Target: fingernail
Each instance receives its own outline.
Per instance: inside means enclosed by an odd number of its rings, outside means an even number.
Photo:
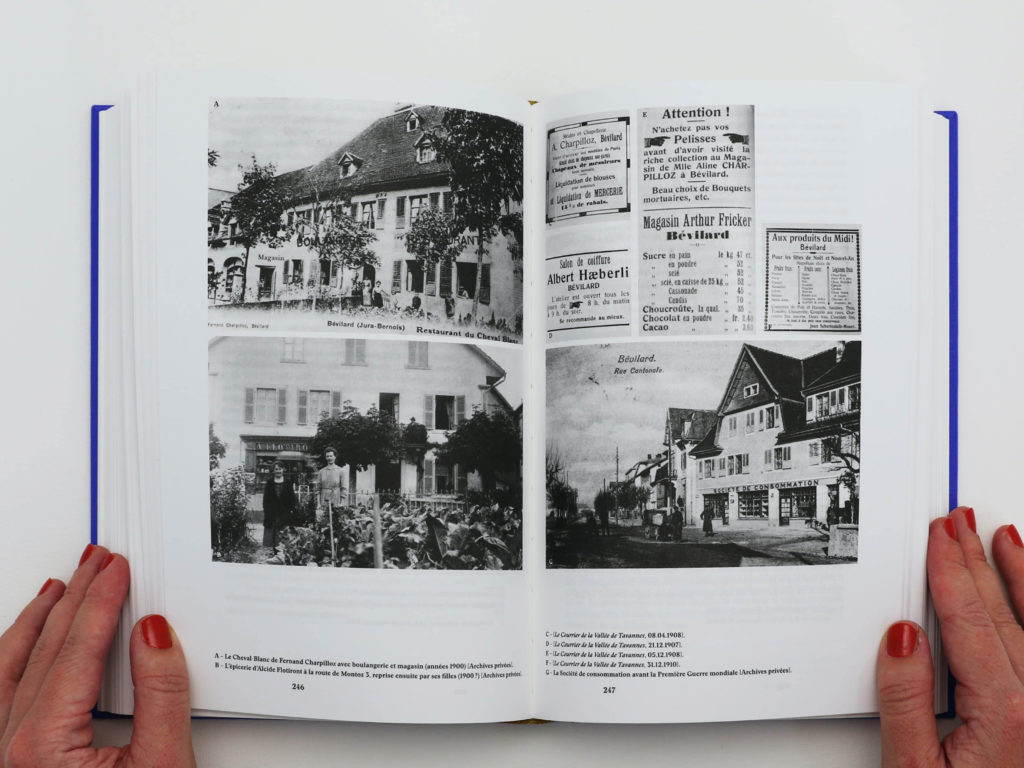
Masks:
[[[109,554],[105,559],[101,565],[99,570],[103,570],[107,567],[113,562],[115,558],[115,554]]]
[[[954,540],[958,540],[954,522],[952,518],[948,517],[944,519],[943,525],[947,534]]]
[[[41,588],[37,594],[37,597],[41,595],[48,590],[48,588],[52,585],[54,581],[52,578],[48,578]]]
[[[886,645],[888,656],[896,658],[903,658],[911,656],[916,650],[918,643],[918,632],[916,626],[908,622],[897,622],[890,627],[886,636]]]
[[[88,559],[91,555],[93,551],[97,548],[96,545],[89,543],[85,549],[80,559],[79,566],[83,565]]]
[[[975,514],[973,508],[968,507],[964,509],[964,516],[968,526],[972,532],[977,533],[976,524]]]
[[[169,625],[165,618],[157,613],[146,617],[141,622],[141,631],[143,639],[148,646],[159,649],[167,649],[172,647],[173,643],[171,632]]]
[[[1009,537],[1014,544],[1019,547],[1024,548],[1024,541],[1022,541],[1021,535],[1013,524],[1012,524],[1007,527],[1006,532]]]

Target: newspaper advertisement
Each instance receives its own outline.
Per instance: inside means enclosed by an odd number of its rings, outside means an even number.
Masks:
[[[770,331],[861,331],[860,292],[860,231],[855,228],[772,227],[766,229],[765,330]]]
[[[549,127],[548,134],[546,220],[548,224],[561,221],[578,220],[582,217],[606,214],[626,213],[630,211],[628,170],[629,166],[629,137],[630,117],[622,115],[589,116],[575,122]]]
[[[754,171],[754,109],[752,105],[651,107],[639,111],[639,273],[640,335],[672,335],[696,333],[725,333],[753,331]]]

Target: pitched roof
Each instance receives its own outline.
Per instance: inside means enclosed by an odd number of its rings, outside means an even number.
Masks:
[[[793,399],[800,399],[803,382],[802,360],[748,344],[744,344],[744,351],[748,353],[767,380],[772,389],[781,396]]]
[[[667,416],[671,433],[671,440],[700,440],[715,423],[716,412],[712,410],[707,410],[669,407]],[[684,432],[683,428],[686,422],[690,422],[689,429]]]
[[[690,454],[696,457],[703,457],[717,455],[722,450],[716,443],[718,418],[716,416],[712,424],[701,440],[691,449]]]
[[[448,165],[436,159],[425,162],[417,162],[416,145],[427,132],[438,129],[445,110],[442,106],[415,106],[415,111],[420,119],[419,128],[407,132],[407,118],[413,108],[409,107],[378,119],[355,137],[341,146],[320,162],[310,166],[278,175],[274,180],[288,200],[293,202],[319,195],[321,199],[354,194],[375,189],[409,187],[415,182],[422,186],[434,179],[447,178]],[[342,179],[338,164],[347,156],[358,158],[358,171]]]
[[[208,198],[207,209],[208,211],[216,207],[233,196],[234,192],[219,189],[210,187],[212,188],[208,188]]]
[[[829,361],[831,365],[814,378],[810,378],[804,388],[809,392],[837,386],[852,378],[859,378],[861,367],[861,341],[852,341],[845,344],[841,358],[837,364],[835,360],[835,350],[828,350],[832,353]]]

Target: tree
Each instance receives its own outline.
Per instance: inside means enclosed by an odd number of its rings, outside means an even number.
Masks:
[[[407,252],[415,256],[420,266],[425,270],[432,268],[438,263],[449,264],[458,256],[465,244],[460,232],[456,227],[452,216],[436,208],[430,208],[421,211],[407,232],[403,236]]]
[[[429,447],[427,441],[428,434],[425,425],[416,422],[413,417],[402,431],[403,442],[406,455],[412,460],[416,467],[416,482],[417,494],[422,489],[424,469],[423,464],[424,457]]]
[[[563,518],[575,513],[576,509],[577,490],[561,479],[555,479],[546,489],[547,499],[552,509],[556,510],[556,517]]]
[[[285,208],[285,198],[275,181],[276,166],[272,163],[261,165],[253,154],[250,167],[238,166],[244,176],[238,186],[238,193],[230,200],[230,216],[237,223],[238,231],[236,238],[245,248],[242,277],[242,301],[245,299],[250,250],[258,244],[263,244],[276,249],[291,237],[290,231],[281,224]]]
[[[477,410],[472,417],[459,424],[455,430],[447,433],[447,442],[436,447],[437,457],[442,461],[458,464],[468,471],[477,471],[480,475],[484,491],[491,492],[495,489],[497,476],[504,473],[518,474],[522,452],[522,439],[516,422],[511,415],[503,411],[489,413],[484,410]]]
[[[209,462],[211,471],[219,467],[220,461],[226,454],[226,445],[215,435],[212,422],[209,425]]]
[[[333,198],[322,198],[318,188],[312,187],[308,193],[314,200],[312,210],[299,216],[296,210],[296,226],[304,245],[316,254],[317,269],[310,278],[314,289],[313,309],[315,309],[316,292],[319,282],[319,271],[321,262],[326,261],[341,268],[357,269],[368,266],[376,267],[379,263],[378,257],[369,247],[377,238],[372,228],[365,226],[344,213],[349,203],[345,199]]]
[[[554,482],[558,481],[562,476],[565,469],[565,465],[563,457],[558,447],[554,443],[549,443],[546,448],[545,462],[546,468],[545,476],[546,482],[546,488],[550,488]]]
[[[605,489],[600,491],[596,494],[593,502],[595,511],[600,515],[603,512],[610,514],[615,507],[616,503],[616,495],[614,491]]]
[[[482,113],[456,109],[445,111],[439,130],[431,133],[430,137],[439,159],[449,165],[449,180],[454,200],[452,219],[457,232],[474,232],[477,249],[477,267],[472,316],[476,316],[479,303],[483,258],[486,244],[500,231],[511,239],[518,238],[518,243],[522,243],[522,217],[517,208],[523,201],[523,131],[521,126],[503,118]]]
[[[329,445],[336,450],[336,465],[349,467],[349,490],[351,502],[354,506],[357,473],[371,466],[397,460],[401,456],[402,444],[401,432],[390,412],[383,412],[374,407],[369,408],[364,415],[358,409],[346,402],[339,415],[326,416],[320,420],[312,444],[313,452],[320,457]]]
[[[840,434],[825,438],[822,442],[822,461],[839,459],[844,465],[838,479],[839,484],[846,486],[850,495],[850,522],[855,524],[859,522],[859,431],[843,425],[837,425],[837,430]],[[848,438],[847,443],[850,450],[844,450],[843,443],[843,437]]]

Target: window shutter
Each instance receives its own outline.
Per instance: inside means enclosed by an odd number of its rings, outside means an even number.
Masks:
[[[385,209],[386,199],[381,199],[377,201],[377,224],[382,227],[385,214]]]
[[[440,270],[440,284],[439,288],[441,297],[447,298],[452,296],[452,275],[453,269],[451,260],[445,260],[441,263]]]
[[[429,204],[431,209],[436,209],[439,207],[440,197],[440,193],[430,193],[429,198]]]
[[[424,401],[424,420],[426,429],[430,430],[435,428],[434,411],[434,395],[426,395]]]
[[[434,460],[426,458],[424,460],[423,485],[423,495],[432,495],[434,492]]]
[[[459,425],[466,420],[466,399],[464,395],[458,395],[455,399],[455,409],[456,413],[455,426]]]
[[[286,399],[287,395],[287,389],[283,388],[277,390],[278,398],[278,424],[285,424],[286,421],[287,405]]]
[[[406,224],[405,219],[405,209],[406,199],[404,196],[396,197],[396,228],[404,228]]]
[[[254,423],[254,412],[255,390],[247,387],[245,390],[244,415],[244,419],[245,423]]]
[[[401,261],[396,259],[393,263],[392,285],[391,289],[393,294],[401,293]],[[405,198],[399,198],[400,201]]]
[[[341,391],[335,390],[331,392],[331,418],[341,415],[342,405]]]
[[[455,486],[456,492],[466,493],[468,487],[468,481],[467,474],[464,468],[457,464],[455,466]]]
[[[450,212],[452,209],[452,192],[443,192],[442,195],[442,210],[445,212]]]
[[[430,296],[437,296],[437,283],[436,279],[438,266],[434,264],[425,268],[425,293]]]
[[[298,390],[297,424],[302,425],[306,425],[307,421],[308,397],[308,390]]]
[[[491,297],[490,274],[491,264],[480,264],[481,271],[480,280],[480,293],[479,300],[481,304],[489,305]]]

